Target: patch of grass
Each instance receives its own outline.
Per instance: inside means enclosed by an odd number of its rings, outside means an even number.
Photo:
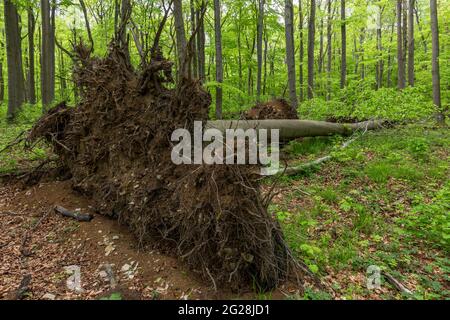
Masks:
[[[296,140],[290,141],[288,145],[285,149],[289,154],[296,155],[307,155],[316,154],[321,152],[325,150],[334,143],[333,139],[326,137],[312,137],[308,138],[304,138],[300,140]]]
[[[412,285],[416,299],[433,299],[450,298],[450,292],[445,285],[450,279],[450,260],[442,257],[448,257],[450,233],[449,159],[450,137],[448,129],[414,125],[408,125],[386,130],[368,132],[345,149],[336,153],[337,158],[311,173],[290,178],[285,186],[295,185],[278,203],[276,210],[283,213],[278,216],[288,242],[296,256],[303,261],[320,276],[334,279],[336,293],[348,298],[373,296],[374,292],[362,288],[359,282],[342,282],[338,275],[343,272],[351,274],[364,272],[369,265],[376,265],[388,271],[398,279]],[[387,283],[383,281],[382,286],[390,289],[378,297],[385,299],[412,298],[401,295]],[[331,153],[333,148],[325,147],[322,151],[298,147],[297,153],[310,152]],[[307,192],[295,192],[299,188]]]

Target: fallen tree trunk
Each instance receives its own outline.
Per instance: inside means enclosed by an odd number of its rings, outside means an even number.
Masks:
[[[373,120],[355,123],[346,123],[344,124],[320,121],[306,120],[217,120],[215,121],[207,121],[206,128],[214,128],[224,132],[227,129],[265,129],[269,130],[276,129],[280,129],[279,138],[282,140],[286,140],[304,137],[327,136],[338,134],[341,135],[348,135],[358,130],[372,130],[382,128],[385,121],[383,120]]]

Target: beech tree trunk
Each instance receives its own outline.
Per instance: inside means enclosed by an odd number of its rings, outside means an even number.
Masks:
[[[8,72],[8,100],[7,119],[13,119],[23,103],[25,99],[25,87],[23,73],[21,42],[21,39],[19,25],[19,18],[16,6],[11,0],[4,0],[4,14],[5,22],[6,44],[6,49]]]
[[[327,43],[328,47],[327,58],[327,92],[326,99],[329,100],[331,99],[331,79],[332,57],[332,33],[331,35],[332,29],[332,19],[331,8],[332,0],[328,0],[327,9],[328,20],[327,25]]]
[[[403,54],[402,31],[402,0],[397,0],[397,54],[398,73],[397,71],[398,80],[397,85],[400,90],[404,88],[405,88],[405,67],[403,58]]]
[[[434,104],[438,107],[439,111],[437,115],[437,121],[442,124],[445,120],[444,115],[441,109],[441,102],[440,81],[439,58],[439,34],[437,14],[437,5],[436,0],[430,0],[430,20],[431,24],[432,46],[432,82],[433,100]]]
[[[293,24],[293,9],[292,0],[285,0],[285,27],[286,49],[286,61],[288,73],[288,78],[289,94],[291,105],[296,109],[298,105],[296,89],[295,61],[294,37],[293,36],[294,31]]]
[[[300,51],[299,72],[300,102],[304,102],[304,89],[303,91],[304,83],[304,65],[303,67],[304,59],[304,37],[303,30],[304,18],[303,13],[302,0],[299,0],[299,31],[300,47]]]
[[[52,21],[50,4],[50,0],[41,0],[41,9],[42,31],[41,65],[41,95],[43,111],[46,111],[54,99],[54,91],[55,87],[54,76],[54,41],[52,28]]]
[[[207,121],[205,128],[214,128],[223,132],[227,129],[241,129],[245,130],[250,129],[265,129],[269,130],[274,129],[279,129],[279,138],[282,140],[296,139],[302,137],[327,136],[338,134],[347,135],[357,130],[369,130],[381,128],[384,122],[381,120],[373,120],[356,123],[350,123],[346,124],[308,120],[244,120],[218,120],[216,121]]]
[[[310,6],[310,13],[308,27],[308,99],[312,99],[314,95],[314,50],[315,28],[315,20],[316,4],[315,0],[311,0]]]
[[[197,17],[196,22],[198,26],[197,41],[197,45],[198,67],[198,74],[199,78],[203,83],[205,80],[205,37],[204,22],[202,18],[201,20],[201,10],[197,10],[196,17]],[[201,7],[202,8],[204,8],[205,4],[204,0],[202,0]]]
[[[345,18],[346,20],[345,7],[345,0],[341,0],[341,42],[342,46],[341,51],[341,76],[340,85],[341,89],[345,87],[346,83],[347,64],[346,57],[346,25]]]
[[[408,15],[408,83],[410,86],[414,86],[415,75],[414,72],[414,52],[415,48],[414,35],[414,9],[415,1],[413,0],[409,0]]]
[[[178,64],[179,78],[188,75],[188,66],[184,62],[186,50],[186,42],[187,44],[184,26],[184,22],[182,4],[182,0],[173,0],[174,6],[173,10],[175,27],[176,35],[176,39],[178,58]]]
[[[216,81],[219,85],[216,88],[216,118],[221,120],[222,116],[222,89],[221,85],[223,81],[223,72],[222,49],[222,45],[221,22],[221,7],[220,0],[214,0],[214,14],[215,36],[215,40],[216,62]]]
[[[263,32],[264,14],[264,10],[265,0],[259,0],[258,16],[257,29],[257,69],[257,100],[259,103],[260,99],[262,83],[262,74],[263,52]]]
[[[36,99],[35,76],[35,53],[34,36],[36,23],[34,13],[31,7],[27,9],[28,21],[28,61],[29,59],[28,77],[27,81],[28,87],[28,91],[27,89],[28,94],[29,104],[36,104]]]

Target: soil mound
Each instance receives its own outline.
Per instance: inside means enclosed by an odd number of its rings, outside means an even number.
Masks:
[[[283,99],[275,99],[264,103],[260,103],[255,106],[249,110],[244,114],[244,119],[251,120],[274,119],[298,119],[297,111],[287,101]]]

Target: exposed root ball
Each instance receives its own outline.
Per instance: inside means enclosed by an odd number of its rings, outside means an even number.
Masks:
[[[285,99],[275,99],[264,103],[259,103],[249,110],[244,114],[243,118],[249,120],[275,119],[298,119],[297,110],[289,104]]]
[[[252,177],[250,168],[243,166],[174,165],[170,157],[172,146],[169,138],[175,128],[185,128],[192,130],[194,120],[206,121],[211,100],[210,96],[196,81],[184,79],[172,90],[165,84],[172,81],[171,70],[172,63],[155,54],[151,63],[141,72],[134,71],[127,62],[124,54],[116,47],[112,47],[106,58],[90,58],[82,47],[78,48],[79,64],[75,71],[75,77],[81,92],[81,102],[74,108],[69,108],[62,104],[50,111],[36,124],[29,137],[33,141],[43,138],[51,142],[56,152],[72,175],[73,187],[94,199],[99,212],[116,218],[130,226],[142,245],[151,239],[162,247],[172,251],[193,270],[217,286],[239,287],[257,284],[262,289],[273,288],[286,278],[292,262],[277,222],[269,215],[263,202],[256,177]]]

